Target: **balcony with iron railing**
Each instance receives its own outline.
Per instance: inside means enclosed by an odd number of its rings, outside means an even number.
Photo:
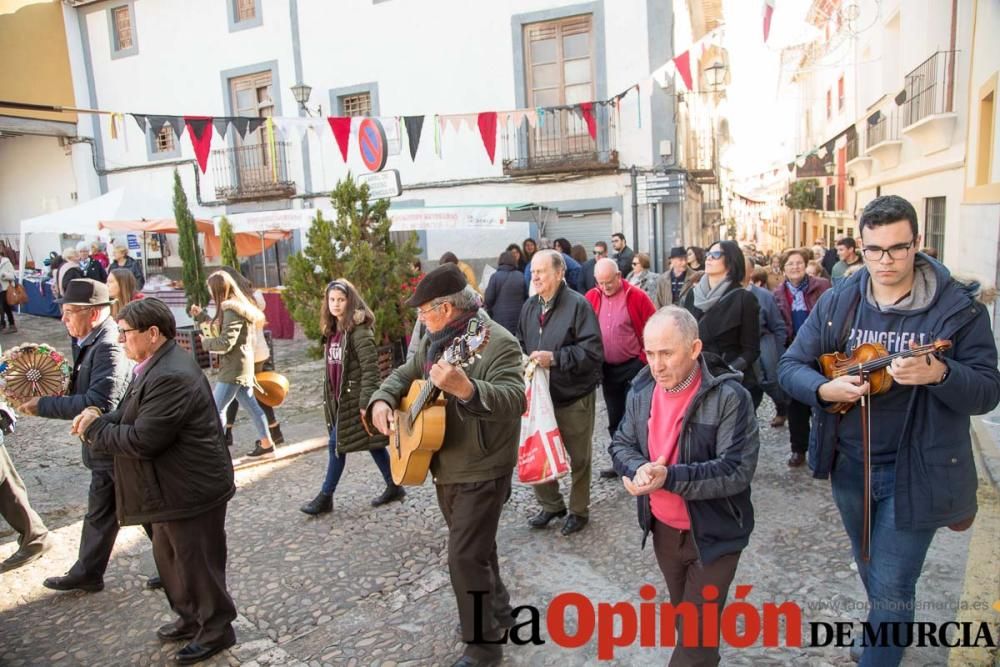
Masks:
[[[287,142],[275,142],[273,152],[266,143],[254,143],[211,151],[211,161],[217,199],[229,201],[240,201],[285,198],[295,194],[296,188],[289,175],[289,166],[287,157],[288,147]]]
[[[580,113],[572,109],[539,109],[537,123],[533,126],[527,123],[502,127],[500,133],[503,170],[506,175],[519,175],[587,171],[608,171],[617,169],[619,163],[616,147],[616,111],[611,105],[593,104],[592,111],[596,138],[591,138],[588,123]]]
[[[957,51],[938,51],[905,76],[904,89],[905,100],[900,108],[900,123],[903,135],[916,141],[921,147],[925,155],[947,148],[951,143],[957,121],[957,114],[953,109],[955,75]]]
[[[860,135],[855,133],[847,142],[846,146],[845,165],[848,174],[855,179],[860,180],[868,178],[871,172],[871,168],[872,158],[868,156],[862,148],[862,139]]]
[[[878,160],[882,169],[894,168],[898,163],[902,142],[899,138],[898,115],[898,107],[890,106],[877,111],[868,118],[865,131],[866,143],[866,155]]]

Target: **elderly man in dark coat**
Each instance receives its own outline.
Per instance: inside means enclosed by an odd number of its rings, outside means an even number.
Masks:
[[[70,281],[63,298],[56,301],[63,306],[62,320],[73,341],[73,367],[69,391],[64,397],[34,397],[17,408],[23,413],[53,419],[71,420],[83,410],[92,406],[103,412],[115,410],[127,387],[131,365],[119,343],[119,330],[110,314],[111,301],[106,284],[83,278]],[[115,515],[115,483],[112,458],[108,456],[93,455],[85,446],[82,451],[83,463],[91,472],[87,512],[83,520],[78,559],[65,576],[49,577],[42,584],[48,588],[61,591],[76,590],[95,592],[104,589],[103,577],[117,537],[118,527]]]
[[[127,356],[137,362],[131,386],[117,411],[102,415],[97,408],[88,408],[73,421],[73,429],[94,453],[113,456],[117,483],[118,517],[122,525],[152,524],[153,553],[170,605],[180,618],[157,629],[157,636],[164,641],[191,640],[174,657],[179,664],[196,663],[236,644],[232,624],[237,612],[226,587],[225,572],[227,555],[225,521],[228,501],[235,494],[234,473],[210,385],[192,356],[175,343],[175,321],[168,307],[156,299],[145,299],[127,304],[117,315]]]

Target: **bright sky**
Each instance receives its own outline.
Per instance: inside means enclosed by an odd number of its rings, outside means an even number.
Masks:
[[[777,97],[781,47],[807,42],[817,31],[804,21],[811,0],[776,0],[768,43],[763,43],[763,0],[724,0],[724,14],[726,26],[725,45],[729,50],[731,82],[727,90],[730,130],[734,141],[726,153],[737,177],[756,173],[769,167],[774,161],[784,161],[793,157],[794,140],[792,129],[796,126],[794,101],[783,102]]]

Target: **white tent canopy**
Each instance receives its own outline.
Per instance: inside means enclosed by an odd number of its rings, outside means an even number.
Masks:
[[[120,188],[75,206],[21,221],[20,230],[20,271],[22,276],[26,259],[25,253],[26,235],[32,233],[53,233],[64,234],[97,235],[99,231],[98,222],[103,221],[173,218],[174,214],[171,200],[147,193],[128,189]]]

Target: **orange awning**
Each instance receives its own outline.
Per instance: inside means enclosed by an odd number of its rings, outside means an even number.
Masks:
[[[141,233],[177,233],[176,221],[172,218],[130,220],[98,221],[98,228]],[[263,245],[258,234],[244,233],[235,234],[237,250],[237,255],[243,257],[255,256],[274,245],[277,241],[290,237],[290,232],[272,231],[264,234]],[[204,245],[203,252],[206,257],[221,257],[221,239],[215,233],[213,223],[209,220],[195,219],[197,230],[204,235]]]

